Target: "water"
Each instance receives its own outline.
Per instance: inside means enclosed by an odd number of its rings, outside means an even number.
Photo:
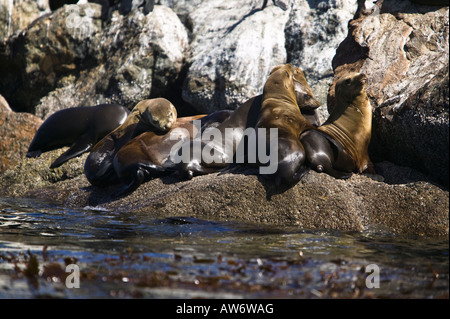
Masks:
[[[86,207],[82,209],[69,209],[51,203],[25,199],[0,198],[0,298],[238,298],[448,298],[449,286],[449,248],[447,240],[416,238],[396,236],[380,229],[374,229],[356,233],[302,230],[294,227],[278,227],[226,222],[207,221],[182,216],[174,218],[155,218],[149,214],[129,214],[110,211],[97,207]],[[65,268],[74,263],[79,269],[79,288],[73,288],[75,272]],[[37,260],[37,267],[34,272],[32,266]]]

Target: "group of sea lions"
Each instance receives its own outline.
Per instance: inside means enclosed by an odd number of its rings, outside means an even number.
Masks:
[[[262,94],[251,98],[233,111],[224,110],[209,114],[178,118],[175,106],[163,97],[141,101],[130,111],[119,105],[107,104],[90,107],[70,108],[56,112],[42,124],[30,145],[27,156],[34,157],[44,152],[65,146],[71,146],[50,167],[57,167],[72,158],[90,150],[84,166],[85,175],[93,186],[107,186],[115,183],[123,185],[117,194],[122,195],[131,192],[144,182],[154,177],[170,174],[183,178],[216,172],[237,165],[264,168],[276,163],[275,169],[265,175],[278,185],[292,185],[298,182],[309,169],[326,173],[336,178],[349,178],[353,172],[373,171],[373,167],[368,154],[372,125],[372,108],[365,90],[367,77],[359,73],[349,73],[337,79],[335,87],[336,105],[325,123],[320,125],[316,110],[320,105],[309,86],[301,69],[285,63],[272,69],[265,83]],[[256,158],[256,154],[265,155],[269,152],[275,152],[270,158],[270,162]],[[204,154],[213,154],[210,160],[205,159]],[[184,159],[177,162],[173,158]]]

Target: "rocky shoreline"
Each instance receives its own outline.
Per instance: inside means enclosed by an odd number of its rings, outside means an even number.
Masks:
[[[311,171],[294,187],[287,189],[275,189],[273,185],[265,180],[246,171],[224,172],[195,177],[188,181],[181,181],[172,177],[157,178],[142,185],[133,193],[123,198],[114,198],[111,194],[118,190],[119,185],[113,185],[104,189],[91,186],[83,174],[83,166],[86,155],[71,161],[57,169],[51,170],[47,167],[63,151],[57,150],[43,155],[38,159],[25,159],[16,167],[3,173],[0,183],[0,196],[24,197],[55,202],[64,206],[78,208],[95,206],[125,214],[151,214],[156,217],[187,216],[211,220],[229,220],[265,224],[297,226],[304,229],[332,229],[344,231],[371,231],[430,237],[448,237],[449,225],[449,193],[447,189],[433,183],[423,174],[410,168],[398,166],[389,162],[377,163],[375,167],[381,175],[373,177],[354,174],[349,180],[337,180],[325,174],[321,174]]]
[[[375,7],[366,8],[351,1],[323,2],[313,5],[301,0],[269,1],[262,7],[263,1],[253,1],[243,7],[230,0],[224,8],[221,1],[194,1],[190,4],[160,0],[151,13],[145,14],[139,5],[128,12],[113,11],[109,21],[102,20],[101,5],[94,3],[66,6],[26,26],[10,26],[9,35],[0,29],[0,93],[5,99],[0,101],[0,197],[26,197],[55,201],[69,207],[99,206],[128,214],[154,214],[158,216],[179,216],[296,226],[307,229],[335,229],[345,231],[371,230],[432,237],[448,237],[449,229],[448,157],[449,143],[448,40],[449,28],[448,7],[424,6],[402,1],[379,1]],[[362,72],[369,78],[368,94],[374,107],[372,140],[370,153],[379,176],[353,175],[349,180],[337,180],[327,175],[310,172],[293,188],[277,190],[263,179],[245,171],[213,174],[182,182],[170,177],[155,179],[142,185],[131,195],[119,199],[110,197],[117,185],[102,189],[91,186],[82,173],[85,155],[51,171],[48,166],[63,150],[49,152],[36,159],[25,158],[26,150],[35,132],[44,119],[61,108],[115,101],[130,107],[143,98],[163,96],[174,102],[181,114],[234,108],[245,99],[260,91],[264,80],[272,66],[287,62],[303,68],[313,90],[324,105],[320,107],[322,122],[333,105],[333,75],[350,70]],[[87,29],[79,30],[66,21],[84,21]],[[38,16],[49,11],[39,6]]]

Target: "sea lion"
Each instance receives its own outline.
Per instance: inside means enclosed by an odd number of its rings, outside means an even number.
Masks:
[[[86,160],[84,167],[84,172],[88,180],[92,185],[101,186],[105,186],[118,181],[113,166],[113,159],[118,150],[130,140],[142,133],[147,131],[168,132],[177,119],[177,113],[176,109],[171,102],[163,98],[156,98],[141,101],[134,107],[124,123],[97,143],[94,147]]]
[[[320,123],[319,115],[316,109],[320,106],[320,102],[315,98],[314,94],[308,84],[305,76],[303,71],[299,67],[294,67],[294,76],[293,78],[294,82],[294,86],[296,97],[297,103],[304,118],[310,123],[314,126],[319,127]]]
[[[237,148],[242,148],[245,154],[247,147],[247,139],[244,138],[248,129],[255,128],[261,108],[263,95],[262,94],[251,98],[241,105],[225,120],[217,126],[217,135],[223,137],[219,139],[216,138],[212,140],[203,135],[191,142],[191,150],[194,146],[193,143],[201,143],[200,147],[202,151],[196,154],[201,154],[206,147],[210,148],[210,152],[215,153],[215,160],[207,164],[201,157],[191,156],[189,160],[178,165],[178,173],[179,177],[189,179],[197,175],[207,174],[227,167],[231,163],[237,162],[235,156]],[[294,87],[297,104],[301,111],[305,110],[310,113],[310,119],[314,125],[319,125],[318,116],[316,110],[320,105],[309,86],[301,69],[294,67],[293,78]],[[227,131],[233,133],[227,135]]]
[[[116,194],[116,196],[126,194],[135,190],[139,185],[153,177],[157,177],[163,174],[171,174],[175,165],[171,159],[184,142],[192,140],[199,132],[203,131],[207,128],[216,126],[230,116],[231,111],[223,110],[207,115],[200,115],[178,118],[168,133],[163,134],[151,131],[145,132],[130,140],[118,151],[113,160],[115,173],[119,179],[124,185]],[[200,126],[195,125],[195,120],[199,120]]]
[[[72,158],[76,157],[90,150],[97,142],[124,122],[129,112],[125,107],[117,104],[103,104],[95,106],[89,106],[75,107],[57,111],[44,121],[37,131],[28,149],[26,157],[38,157],[42,153],[70,145],[70,148],[59,157],[51,164],[50,168],[56,168]]]
[[[274,172],[268,172],[267,175],[272,176],[275,180],[276,187],[282,184],[291,185],[297,183],[309,168],[303,166],[306,157],[304,148],[300,142],[300,136],[303,132],[314,128],[314,126],[303,117],[297,104],[297,98],[295,90],[294,75],[299,71],[290,64],[274,67],[267,79],[263,89],[262,105],[256,127],[258,129],[264,128],[266,141],[265,150],[276,150],[279,155],[275,158],[277,166]],[[263,145],[258,141],[261,137],[258,133],[256,145],[258,155],[261,154],[259,149]],[[277,136],[272,136],[272,129],[277,129]],[[266,166],[261,163],[261,158],[258,158],[258,166]],[[273,157],[271,155],[268,168],[275,163],[271,163]]]
[[[306,150],[307,156],[307,161],[313,169],[319,172],[324,172],[336,178],[349,178],[353,172],[361,173],[365,171],[373,173],[373,165],[370,160],[368,153],[368,149],[371,137],[372,123],[372,112],[373,110],[366,92],[367,77],[362,74],[354,72],[350,72],[336,81],[335,91],[336,105],[326,122],[315,130],[308,131],[301,135],[300,139]]]

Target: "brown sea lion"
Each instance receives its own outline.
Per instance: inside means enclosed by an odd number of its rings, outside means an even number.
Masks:
[[[223,137],[211,139],[205,134],[191,142],[190,149],[194,148],[194,143],[200,143],[201,152],[197,152],[197,155],[202,154],[205,149],[211,153],[216,153],[212,162],[207,163],[199,156],[189,155],[187,159],[178,165],[178,172],[180,177],[189,178],[198,175],[210,173],[225,168],[231,163],[236,163],[235,155],[238,148],[242,149],[245,154],[247,147],[247,140],[244,136],[248,136],[249,129],[255,128],[261,108],[263,95],[261,94],[250,99],[236,109],[230,117],[217,126],[217,136]],[[293,80],[296,100],[299,108],[308,112],[311,114],[309,118],[314,125],[319,125],[318,118],[316,110],[320,105],[309,86],[301,69],[293,67]],[[227,131],[232,133],[226,135]]]
[[[298,69],[289,64],[275,67],[271,72],[264,86],[263,92],[262,105],[256,127],[257,129],[264,128],[266,141],[265,150],[274,150],[278,152],[275,158],[270,156],[269,164],[268,168],[276,164],[276,168],[274,172],[269,170],[266,175],[269,175],[275,178],[275,184],[278,186],[282,184],[292,185],[299,181],[306,171],[309,169],[303,166],[305,159],[305,151],[300,141],[300,136],[303,132],[314,128],[314,126],[303,117],[297,104],[297,99],[295,89],[294,77]],[[259,148],[263,146],[259,141],[261,137],[258,132],[258,141],[257,143],[258,155],[260,155]],[[278,134],[274,137],[272,134],[271,129],[276,129]],[[259,157],[259,165],[265,166],[261,161]],[[260,174],[263,173],[260,167]],[[276,163],[271,163],[274,159]]]
[[[124,123],[97,143],[92,150],[85,163],[84,170],[86,176],[88,180],[92,185],[101,186],[105,186],[118,181],[113,166],[113,159],[118,150],[130,140],[142,133],[147,131],[168,132],[177,119],[177,111],[171,102],[163,98],[156,98],[141,101],[134,107]]]
[[[341,77],[336,83],[335,89],[336,105],[326,122],[316,130],[311,130],[304,133],[300,139],[306,150],[307,156],[307,161],[313,169],[319,172],[324,172],[336,178],[349,178],[353,172],[361,173],[365,171],[373,173],[373,165],[370,160],[368,153],[368,149],[371,137],[372,123],[372,112],[373,110],[365,90],[367,81],[367,77],[361,73],[351,72]]]
[[[37,131],[28,149],[26,157],[39,157],[41,153],[67,146],[71,147],[59,157],[51,164],[50,168],[56,168],[72,158],[76,157],[90,150],[99,140],[122,124],[126,119],[129,112],[125,107],[115,104],[103,104],[95,106],[89,106],[75,107],[61,110],[56,112],[46,119]]]
[[[298,67],[294,67],[294,87],[296,96],[297,104],[299,107],[302,114],[308,122],[317,127],[320,125],[320,121],[317,109],[320,105],[320,103],[315,97],[311,89],[308,84],[305,76],[302,70]]]
[[[229,117],[232,112],[226,110],[213,113],[209,115],[200,115],[178,118],[169,131],[163,134],[151,131],[143,133],[127,142],[116,154],[113,161],[115,172],[119,179],[124,185],[116,194],[115,196],[124,195],[133,191],[142,183],[154,177],[173,173],[174,162],[170,159],[176,155],[176,153],[181,145],[187,141],[191,141],[198,133],[208,128],[214,127]]]

